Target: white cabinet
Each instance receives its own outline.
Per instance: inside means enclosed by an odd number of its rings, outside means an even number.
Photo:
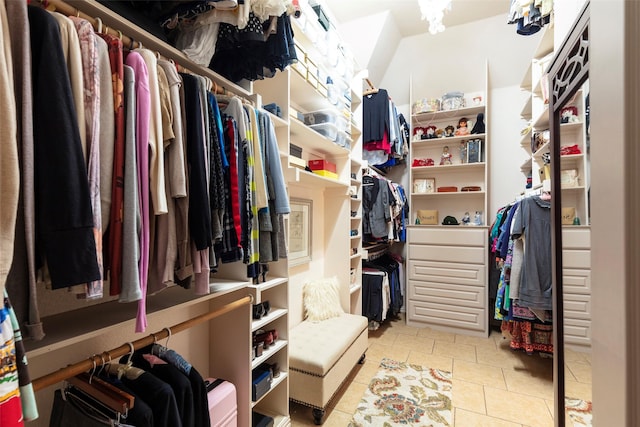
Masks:
[[[413,112],[411,119],[412,136],[410,166],[410,224],[408,228],[408,257],[407,324],[417,326],[429,326],[454,332],[483,336],[488,334],[488,297],[487,293],[488,231],[487,225],[489,160],[489,136],[487,123],[488,93],[485,76],[485,86],[473,96],[464,96],[465,104],[453,109],[424,112]],[[484,131],[468,134],[423,139],[420,135],[436,130],[436,135],[450,127],[455,130],[462,118],[467,121],[470,133],[479,117],[484,120]],[[443,220],[448,216],[454,217],[460,225],[443,225]],[[469,224],[464,225],[462,220],[468,212]],[[478,146],[478,152],[469,152],[471,145]]]
[[[591,254],[590,231],[589,227],[564,227],[563,232],[563,290],[564,312],[564,343],[572,348],[580,350],[591,346],[591,265],[590,258]]]

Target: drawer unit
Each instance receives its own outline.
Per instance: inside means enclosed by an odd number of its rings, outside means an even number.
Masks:
[[[463,307],[473,307],[483,309],[486,305],[485,291],[483,287],[426,281],[419,281],[409,280],[409,293],[408,298],[413,301],[420,301],[436,303],[444,305],[449,305],[454,304]]]
[[[591,305],[591,273],[589,269],[572,269],[564,268],[563,273],[564,327],[565,343],[583,346],[591,346],[591,320],[592,316]],[[588,254],[588,251],[579,251]]]
[[[486,264],[487,254],[484,247],[466,247],[447,245],[438,246],[430,244],[409,244],[409,259],[418,260],[428,260],[432,261],[480,264]]]
[[[452,227],[446,228],[435,226],[436,227],[422,226],[412,226],[409,231],[409,243],[416,243],[436,245],[476,246],[484,246],[488,240],[488,231],[487,227]]]
[[[455,263],[414,260],[409,260],[409,279],[417,281],[430,281],[448,284],[457,284],[482,288],[484,287],[486,270],[484,265],[462,264]]]
[[[408,311],[407,316],[413,321],[407,323],[418,322],[426,324],[441,326],[450,330],[466,330],[472,332],[484,332],[486,329],[486,309],[482,308],[472,308],[459,306],[454,303],[446,304],[409,300],[407,309]]]

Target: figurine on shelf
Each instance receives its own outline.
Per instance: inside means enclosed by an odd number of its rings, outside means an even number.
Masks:
[[[481,134],[485,133],[484,114],[482,113],[478,113],[476,121],[470,133],[473,134]]]
[[[459,119],[459,122],[456,130],[455,131],[455,136],[462,136],[469,135],[470,132],[467,126],[468,126],[468,122],[467,118],[464,117]]]
[[[467,147],[466,140],[465,142],[464,140],[460,142],[459,151],[460,151],[459,156],[460,154],[460,163],[463,164],[467,162]]]
[[[470,221],[470,215],[468,211],[466,211],[461,221],[463,225],[469,225]]]
[[[445,164],[451,165],[452,163],[452,155],[449,151],[449,147],[445,145],[443,148],[443,151],[441,157],[440,165],[447,165]]]
[[[454,135],[455,129],[453,125],[449,125],[447,126],[446,126],[444,131],[445,133],[445,137],[453,137]]]
[[[480,211],[476,211],[475,213],[474,222],[475,225],[480,226],[482,225],[482,215]]]

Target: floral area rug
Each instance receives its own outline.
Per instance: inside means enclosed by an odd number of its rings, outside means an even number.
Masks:
[[[444,371],[396,361],[389,359],[383,359],[380,365],[380,369],[370,383],[348,427],[362,427],[366,426],[387,427],[402,425],[439,427],[452,426],[452,414],[451,391],[452,387],[451,372]]]
[[[565,398],[565,409],[568,416],[572,422],[574,427],[592,427],[592,404],[591,402],[578,399],[569,398]]]

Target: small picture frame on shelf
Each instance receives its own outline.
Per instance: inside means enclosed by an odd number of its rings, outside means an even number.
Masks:
[[[483,157],[482,154],[482,139],[471,139],[467,141],[467,163],[475,163],[482,162]]]
[[[434,193],[435,191],[435,178],[415,178],[413,185],[413,193],[417,194],[421,194]]]

